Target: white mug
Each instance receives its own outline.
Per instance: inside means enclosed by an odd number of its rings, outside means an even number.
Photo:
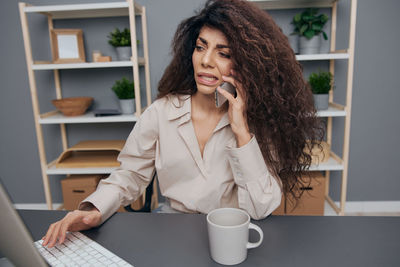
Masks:
[[[263,240],[263,231],[257,226],[251,223],[250,222],[250,217],[245,211],[234,208],[221,208],[211,211],[207,216],[207,220],[209,243],[211,256],[213,260],[220,264],[229,265],[239,264],[245,260],[247,256],[247,249],[259,247]],[[259,241],[255,243],[251,243],[248,241],[249,229],[254,229],[259,233],[260,237]]]

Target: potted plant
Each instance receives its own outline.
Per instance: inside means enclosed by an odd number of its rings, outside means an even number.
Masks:
[[[118,60],[123,61],[129,61],[132,55],[131,41],[130,30],[127,28],[121,31],[117,28],[115,28],[115,30],[110,33],[107,37],[109,38],[109,44],[116,48]]]
[[[328,39],[327,34],[322,30],[328,20],[328,16],[324,14],[317,15],[319,9],[315,8],[309,8],[304,11],[295,15],[292,22],[294,26],[294,30],[293,34],[299,35],[299,50],[300,54],[314,54],[320,52],[321,42],[321,34],[326,41]]]
[[[330,72],[320,71],[317,73],[312,73],[309,77],[309,82],[314,98],[314,104],[317,110],[324,110],[328,109],[329,103],[329,91],[331,90],[332,86],[332,82],[333,76]]]
[[[135,100],[134,83],[128,80],[128,79],[124,77],[120,80],[117,80],[112,87],[112,89],[118,98],[119,100],[121,111],[124,114],[130,114],[134,113],[135,109]]]

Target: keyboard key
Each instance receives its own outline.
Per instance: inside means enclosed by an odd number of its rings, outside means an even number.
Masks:
[[[94,264],[98,262],[97,260],[92,258],[93,259],[91,259],[88,261],[89,263]]]
[[[116,256],[115,256],[111,258],[112,261],[116,263],[117,263],[122,260],[122,259]]]

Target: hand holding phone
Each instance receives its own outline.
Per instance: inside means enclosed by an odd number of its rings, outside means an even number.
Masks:
[[[217,108],[221,107],[227,100],[227,98],[218,92],[217,88],[215,91],[215,103]],[[231,94],[234,95],[236,94],[236,90],[234,86],[231,83],[227,82],[223,82],[219,87]]]

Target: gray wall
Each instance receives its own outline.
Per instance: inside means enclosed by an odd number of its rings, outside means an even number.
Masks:
[[[400,9],[400,2],[393,0],[380,1],[364,0],[358,1],[356,45],[354,79],[348,190],[348,201],[399,200],[400,176],[396,168],[399,148],[398,135],[400,123],[395,107],[400,97],[399,87],[395,82],[400,73],[397,64],[400,60],[399,54],[395,48],[399,44],[397,14]],[[30,203],[45,202],[39,160],[22,36],[19,18],[17,0],[3,0],[0,5],[1,59],[0,79],[1,83],[0,112],[1,129],[0,134],[0,177],[16,203]],[[170,58],[169,54],[170,42],[177,25],[182,19],[192,14],[193,10],[201,6],[203,0],[142,0],[138,3],[145,5],[147,9],[152,96],[156,96],[157,84]],[[64,96],[90,95],[95,97],[95,107],[106,108],[117,108],[116,99],[109,88],[115,80],[130,74],[129,68],[118,69],[68,70],[61,72],[62,85]],[[127,26],[127,20],[122,18],[109,18],[80,21],[72,20],[57,21],[55,27],[83,28],[87,60],[91,60],[91,51],[98,49],[108,55],[115,56],[114,51],[105,41],[105,37],[113,28]],[[130,123],[114,124],[68,125],[68,140],[71,145],[83,139],[125,139],[134,125]],[[29,17],[34,56],[35,60],[50,60],[50,50],[45,19],[38,15]],[[52,110],[51,99],[55,98],[52,71],[36,72],[42,112]],[[46,154],[49,160],[56,158],[61,151],[58,125],[43,126],[46,145]],[[339,61],[337,65],[336,101],[344,103],[344,94],[346,61]],[[273,16],[286,32],[291,31],[286,24],[296,10],[272,11]],[[339,6],[339,29],[348,27],[349,0],[342,0]],[[343,119],[334,119],[336,137],[334,143],[334,150],[341,154],[343,123]],[[50,176],[51,185],[54,202],[62,202],[60,182],[61,176]],[[332,178],[331,186],[333,199],[338,199],[340,186],[340,173],[335,173]],[[348,40],[348,30],[339,30],[337,49],[345,48]],[[329,67],[325,61],[316,63],[305,63],[305,75],[315,69]],[[92,0],[68,0],[61,3],[79,3],[102,2]],[[30,0],[32,4],[53,4],[57,1],[41,0]]]

